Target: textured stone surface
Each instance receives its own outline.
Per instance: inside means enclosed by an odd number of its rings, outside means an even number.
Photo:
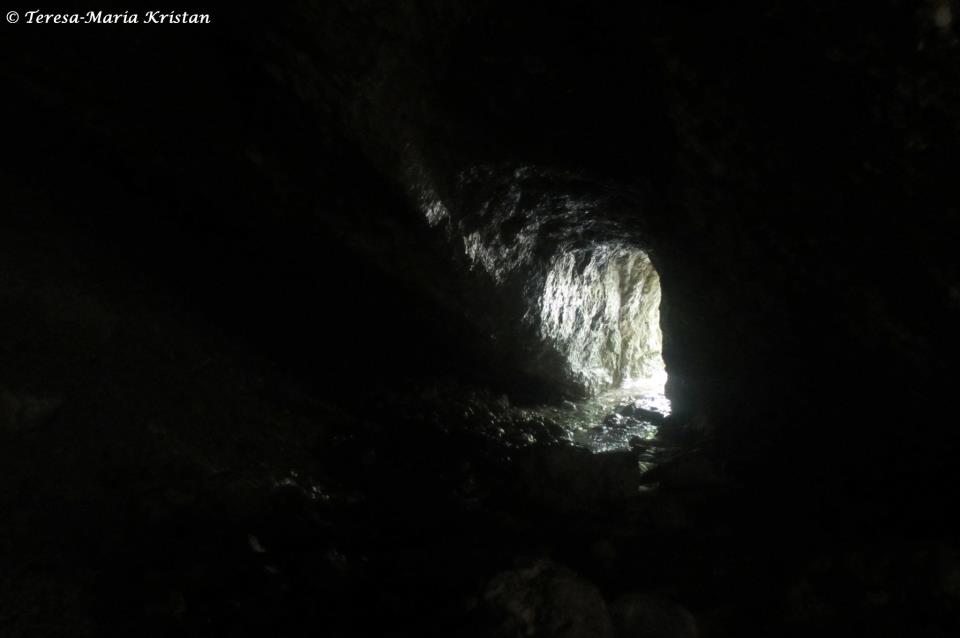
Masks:
[[[659,305],[661,297],[659,278],[648,257],[640,251],[601,245],[587,251],[559,255],[550,264],[540,302],[538,322],[541,334],[558,348],[570,364],[573,375],[593,391],[628,381],[654,378],[663,375],[662,346]]]
[[[697,638],[699,634],[696,621],[692,614],[681,606],[664,598],[648,594],[631,594],[618,600],[611,605],[611,613],[617,636],[625,638]]]
[[[488,585],[483,598],[493,619],[491,630],[487,635],[505,638],[519,638],[525,636],[541,636],[552,638],[608,638],[614,635],[604,599],[595,586],[568,569],[548,562],[542,562],[528,568],[498,574]]]

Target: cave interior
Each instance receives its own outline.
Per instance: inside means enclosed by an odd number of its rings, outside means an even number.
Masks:
[[[960,363],[960,179],[960,66],[956,0],[893,0],[873,4],[648,2],[609,7],[579,0],[305,1],[278,6],[210,10],[210,24],[3,24],[0,194],[0,636],[438,636],[676,638],[735,636],[960,636],[960,471],[955,397]]]

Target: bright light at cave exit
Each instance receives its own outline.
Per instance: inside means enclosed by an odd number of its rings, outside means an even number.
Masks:
[[[660,309],[661,293],[659,276],[648,256],[641,250],[620,245],[599,245],[587,251],[564,253],[552,261],[541,301],[541,326],[544,337],[553,342],[565,357],[573,374],[587,387],[596,392],[619,390],[638,394],[663,395],[667,376],[662,356],[662,333],[660,325]]]
[[[649,413],[670,414],[671,406],[664,392],[667,379],[662,353],[662,332],[660,324],[661,290],[659,276],[648,256],[636,248],[620,245],[602,245],[559,255],[550,263],[540,307],[541,333],[565,358],[572,375],[592,396],[552,415],[570,430],[573,442],[598,454],[630,449],[639,441],[654,441],[658,435],[660,424]]]
[[[665,394],[666,384],[668,377],[662,355],[662,331],[660,323],[660,306],[661,294],[659,277],[654,270],[649,294],[657,302],[650,308],[649,319],[652,328],[646,333],[643,351],[649,353],[646,365],[640,367],[643,373],[635,377],[623,378],[619,389],[612,390],[611,394],[631,398],[637,406],[666,415],[671,413],[671,405]]]

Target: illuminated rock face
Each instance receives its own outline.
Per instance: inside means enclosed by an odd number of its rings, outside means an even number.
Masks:
[[[409,174],[411,194],[428,224],[445,230],[451,252],[462,261],[483,289],[475,314],[492,318],[492,330],[500,334],[499,345],[507,344],[521,372],[560,393],[583,396],[628,382],[656,382],[661,388],[665,380],[660,321],[660,278],[648,255],[641,248],[643,235],[622,221],[623,204],[577,179],[535,166],[505,166],[475,166],[460,173],[443,195],[433,186],[434,178],[425,169]]]
[[[540,327],[542,336],[563,354],[575,379],[591,391],[633,380],[649,379],[662,376],[663,364],[661,349],[662,338],[659,320],[660,289],[659,278],[649,258],[640,250],[618,246],[602,245],[589,250],[565,253],[554,259],[547,275],[540,303]]]

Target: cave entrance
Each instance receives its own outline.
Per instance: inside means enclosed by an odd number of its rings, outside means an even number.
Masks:
[[[612,388],[632,387],[663,391],[667,376],[662,356],[662,333],[660,323],[661,290],[659,276],[647,254],[636,248],[613,245],[601,245],[587,250],[565,252],[554,259],[547,274],[540,307],[542,334],[565,356],[571,376],[590,394]]]
[[[540,306],[541,333],[565,358],[568,368],[567,373],[589,398],[575,404],[567,422],[579,433],[577,438],[597,452],[626,447],[637,437],[649,440],[656,436],[658,422],[671,411],[665,392],[667,375],[662,354],[662,333],[660,319],[661,288],[659,276],[648,254],[635,247],[611,243],[557,254],[549,266]]]

